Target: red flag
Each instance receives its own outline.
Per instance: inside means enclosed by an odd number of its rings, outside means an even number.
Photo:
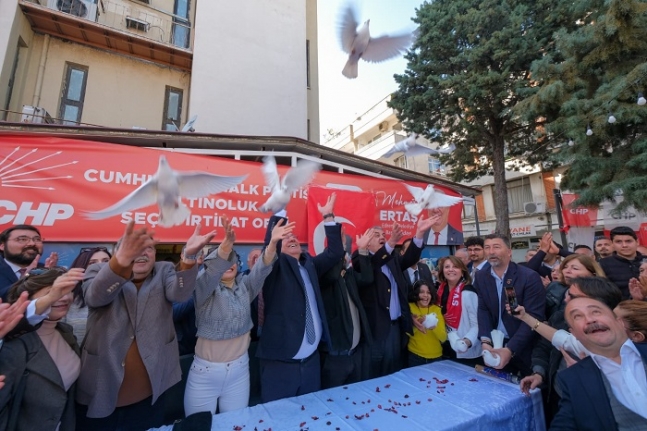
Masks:
[[[308,236],[309,252],[314,255],[319,253],[326,247],[324,225],[317,204],[324,204],[329,196],[334,192],[337,196],[334,209],[335,221],[343,225],[344,243],[355,241],[355,235],[362,234],[369,228],[376,224],[376,212],[375,196],[369,192],[359,192],[310,186],[308,193],[307,206]]]
[[[562,208],[562,213],[566,230],[571,227],[591,227],[596,226],[598,214],[598,207],[590,207],[574,206],[573,203],[579,196],[575,194],[562,194],[563,207]]]

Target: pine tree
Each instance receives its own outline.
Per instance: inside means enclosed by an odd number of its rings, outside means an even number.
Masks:
[[[518,167],[543,161],[550,155],[545,152],[531,152],[537,145],[536,129],[544,122],[542,118],[523,119],[512,109],[522,100],[538,90],[530,72],[531,64],[553,49],[553,33],[570,23],[560,2],[544,0],[436,0],[422,4],[413,20],[419,25],[419,36],[407,56],[408,66],[404,74],[394,76],[400,86],[391,102],[405,128],[442,144],[454,144],[457,150],[442,160],[452,168],[451,175],[452,180],[472,180],[484,175],[494,175],[496,232],[509,233],[507,190],[505,175],[506,159],[519,159]]]
[[[647,106],[639,106],[636,101],[640,92],[647,93],[647,2],[634,0],[578,1],[578,8],[571,11],[575,17],[579,17],[577,29],[570,32],[564,30],[558,33],[556,47],[565,60],[548,56],[533,65],[533,76],[539,83],[539,91],[517,107],[529,118],[543,117],[547,121],[544,138],[550,146],[561,149],[554,154],[553,162],[570,165],[562,180],[562,187],[580,194],[578,204],[595,207],[605,200],[616,201],[619,195],[623,196],[618,211],[630,205],[647,212]],[[612,115],[616,122],[608,122]],[[593,134],[586,134],[589,128]]]

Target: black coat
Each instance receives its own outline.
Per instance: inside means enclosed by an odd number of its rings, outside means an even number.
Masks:
[[[316,296],[316,301],[322,324],[322,341],[330,342],[329,332],[318,279],[344,258],[344,253],[341,236],[341,224],[333,226],[325,226],[327,245],[326,249],[318,255],[313,257],[303,251],[298,260],[281,252],[281,241],[277,246],[278,260],[274,262],[272,271],[265,280],[263,287],[264,307],[264,322],[257,352],[257,357],[270,360],[288,360],[293,358],[299,350],[302,342],[305,329],[305,286],[299,270],[299,262],[307,271]],[[266,233],[265,244],[269,244],[273,227],[282,217],[271,216]]]
[[[430,287],[434,285],[433,279],[431,271],[427,265],[423,263],[419,262],[416,265],[418,271],[419,279],[427,282]],[[408,269],[404,269],[403,272],[404,279],[406,283],[407,287],[407,297],[409,297],[413,290],[413,284],[411,281],[409,274]]]
[[[630,299],[630,295],[628,285],[631,278],[639,278],[639,268],[645,256],[644,256],[637,252],[635,259],[631,260],[621,257],[614,253],[614,254],[599,261],[600,265],[604,271],[607,278],[617,286],[621,291],[623,299]]]
[[[359,256],[359,261],[362,271],[356,272],[353,268],[343,269],[345,263],[341,261],[325,274],[320,281],[322,296],[331,339],[332,350],[337,352],[349,350],[352,346],[353,334],[352,318],[348,301],[349,297],[358,310],[360,325],[361,339],[368,344],[372,344],[372,338],[366,314],[359,295],[359,287],[370,286],[373,282],[373,274],[370,261],[370,256]]]
[[[601,372],[590,356],[583,359],[576,364],[558,373],[557,382],[562,391],[562,397],[560,401],[558,413],[551,423],[550,430],[612,431],[618,429],[608,396],[603,383]],[[642,357],[643,363],[647,362],[647,343],[635,343],[636,346]]]
[[[400,303],[401,314],[400,325],[401,330],[413,335],[411,316],[407,295],[407,285],[402,271],[420,260],[421,249],[412,240],[410,245],[402,256],[395,250],[390,254],[386,252],[385,245],[372,255],[371,260],[374,281],[372,285],[360,289],[360,296],[364,306],[374,340],[385,340],[389,333],[391,324],[390,309],[391,285],[388,279],[382,272],[381,267],[386,264],[390,270],[398,287],[398,296]],[[353,266],[356,271],[361,271],[358,252],[356,250],[353,254]]]
[[[4,258],[0,257],[0,297],[5,303],[7,294],[9,289],[18,279],[15,273],[10,266],[6,263]]]

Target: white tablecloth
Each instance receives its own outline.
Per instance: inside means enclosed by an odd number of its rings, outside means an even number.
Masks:
[[[276,431],[289,430],[466,430],[474,431],[505,430],[516,431],[525,430],[546,431],[540,392],[535,390],[530,397],[523,395],[518,386],[492,377],[477,373],[474,369],[449,361],[443,361],[423,366],[405,369],[395,374],[342,387],[325,390],[302,396],[280,400],[214,416],[212,430]],[[159,430],[171,430],[170,426]]]

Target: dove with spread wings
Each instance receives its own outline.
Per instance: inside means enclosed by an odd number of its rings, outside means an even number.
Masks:
[[[404,140],[397,142],[385,153],[380,157],[388,157],[401,152],[408,157],[412,157],[425,154],[436,156],[442,154],[449,154],[455,150],[455,146],[452,145],[446,148],[436,150],[423,145],[416,142],[417,134],[413,133]]]
[[[350,80],[358,77],[358,63],[360,58],[368,62],[378,63],[395,57],[402,54],[411,44],[415,35],[411,32],[407,32],[394,35],[385,35],[378,37],[370,37],[369,26],[370,20],[365,21],[358,31],[359,24],[355,8],[349,3],[342,10],[339,21],[338,30],[342,48],[349,56],[346,64],[341,73]]]
[[[406,187],[412,195],[415,201],[404,205],[406,210],[412,215],[417,216],[425,209],[431,209],[445,207],[449,207],[462,202],[462,197],[458,197],[450,196],[435,190],[433,185],[428,185],[425,189],[405,184]]]
[[[282,179],[279,176],[276,161],[273,156],[268,156],[263,159],[264,163],[262,169],[265,178],[266,184],[271,190],[271,194],[267,201],[258,209],[262,212],[268,212],[275,213],[285,208],[290,200],[292,193],[311,182],[315,175],[321,168],[321,164],[310,161],[299,161],[296,166],[289,169]]]
[[[90,220],[100,220],[148,206],[157,203],[159,210],[159,225],[166,227],[182,224],[191,213],[188,207],[182,203],[181,198],[199,198],[223,192],[241,183],[248,176],[223,176],[202,172],[181,172],[173,170],[170,166],[165,156],[161,154],[159,161],[158,170],[148,181],[118,202],[111,206],[100,211],[83,213]]]

